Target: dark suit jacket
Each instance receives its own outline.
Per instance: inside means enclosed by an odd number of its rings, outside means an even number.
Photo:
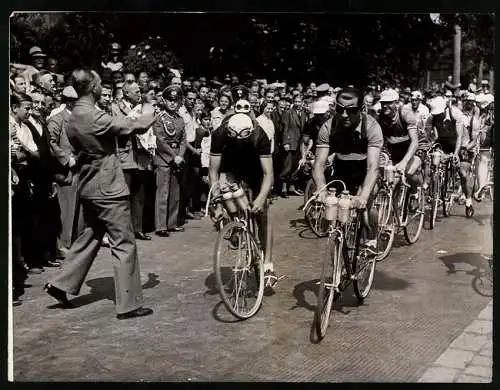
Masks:
[[[47,121],[47,138],[49,151],[53,158],[55,175],[55,180],[61,185],[70,185],[72,182],[72,174],[68,165],[70,157],[73,156],[73,150],[66,133],[66,129],[69,118],[71,114],[66,108],[64,110],[53,116]]]
[[[130,195],[119,158],[116,153],[116,136],[121,135],[131,135],[135,126],[132,119],[121,116],[113,117],[96,107],[91,97],[83,96],[76,102],[68,122],[67,131],[68,138],[78,157],[79,174],[78,179],[78,190],[81,198],[92,199],[111,199]]]
[[[138,168],[136,160],[137,146],[137,142],[136,138],[132,135],[122,135],[118,137],[118,152],[123,169],[136,169]],[[111,107],[113,116],[124,118],[128,115],[131,110],[122,100],[117,103],[112,103]]]
[[[290,146],[290,150],[295,151],[299,149],[299,147],[304,127],[307,120],[307,116],[306,113],[302,112],[300,118],[299,117],[296,110],[292,108],[283,114],[282,123],[283,132],[282,135],[282,145],[289,144]]]

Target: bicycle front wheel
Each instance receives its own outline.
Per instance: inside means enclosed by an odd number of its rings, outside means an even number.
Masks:
[[[430,203],[431,201],[429,220],[430,218],[430,229],[434,229],[436,225],[437,213],[439,205],[440,199],[440,177],[438,172],[434,172],[431,178],[430,192],[431,196]]]
[[[246,319],[251,317],[257,313],[261,306],[264,290],[264,274],[263,265],[264,259],[263,252],[252,235],[241,221],[231,221],[223,227],[218,236],[216,243],[214,257],[214,270],[218,291],[227,309],[237,318]]]
[[[315,326],[317,335],[320,340],[323,339],[326,333],[329,323],[332,305],[338,296],[335,291],[333,286],[336,274],[342,275],[344,270],[344,264],[340,256],[339,246],[340,242],[337,233],[333,233],[331,237],[328,239],[326,251],[324,258],[321,276],[319,284],[319,288],[317,304],[315,314]]]
[[[453,204],[456,198],[460,188],[459,189],[460,184],[460,180],[454,168],[448,168],[446,172],[445,180],[445,184],[443,203],[443,213],[444,217],[448,217],[450,215]]]
[[[377,261],[381,261],[387,257],[391,251],[395,236],[395,221],[392,209],[391,194],[386,190],[380,190],[377,195],[373,203],[372,207],[374,207],[377,212],[378,217],[377,236]]]
[[[404,218],[405,222],[404,231],[405,238],[408,244],[414,244],[418,240],[422,230],[424,221],[424,214],[425,202],[423,192],[420,188],[417,193],[417,199],[412,200],[408,191],[407,196]]]
[[[325,207],[322,203],[318,202],[313,202],[305,211],[305,217],[311,229],[315,235],[321,238],[327,236],[328,232],[329,222],[326,220]]]

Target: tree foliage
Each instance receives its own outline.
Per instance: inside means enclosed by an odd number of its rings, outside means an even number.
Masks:
[[[164,67],[184,66],[186,75],[220,76],[232,72],[242,75],[248,73],[270,79],[285,79],[289,81],[342,83],[369,82],[398,79],[414,85],[422,78],[425,70],[432,68],[441,62],[447,64],[451,53],[454,23],[459,21],[463,32],[463,62],[471,69],[480,56],[492,65],[494,54],[494,14],[440,14],[441,24],[434,23],[428,14],[383,14],[361,15],[293,14],[129,14],[72,13],[68,14],[17,14],[11,18],[11,56],[13,60],[26,60],[25,53],[35,44],[53,52],[59,59],[62,67],[67,70],[80,65],[99,66],[111,40],[119,41],[125,49],[124,62],[134,72],[144,70],[154,74],[162,63]]]

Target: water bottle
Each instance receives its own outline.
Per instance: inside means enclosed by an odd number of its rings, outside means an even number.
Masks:
[[[232,185],[231,183],[230,189],[232,193],[232,197],[235,199],[236,203],[240,210],[244,211],[248,210],[249,204],[249,202],[244,190],[237,183],[233,183]]]
[[[441,158],[441,152],[438,150],[434,150],[432,153],[432,164],[437,167],[438,166],[439,166]]]
[[[222,194],[223,204],[227,211],[231,214],[235,214],[237,211],[237,206],[233,198],[233,195],[230,188],[228,184],[223,184],[220,186],[220,190]]]
[[[342,223],[347,223],[348,219],[349,219],[350,211],[351,201],[349,197],[349,191],[345,190],[346,191],[343,191],[339,201],[338,202],[338,221]]]
[[[330,222],[334,222],[337,220],[338,210],[338,205],[339,201],[335,194],[335,189],[329,189],[327,195],[325,199],[326,215],[326,220]]]
[[[386,179],[386,180],[389,184],[393,183],[394,179],[394,164],[393,166],[392,161],[389,160],[385,166],[385,170],[384,175]]]

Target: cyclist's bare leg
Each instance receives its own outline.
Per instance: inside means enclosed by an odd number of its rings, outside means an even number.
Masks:
[[[475,197],[479,196],[479,191],[487,185],[488,177],[488,169],[489,161],[491,157],[489,151],[482,151],[478,154],[477,159],[476,170],[477,184],[475,188],[476,193]]]
[[[270,225],[270,219],[268,213],[268,206],[266,202],[266,208],[263,212],[256,215],[255,220],[257,225],[259,241],[261,242],[262,248],[264,248],[264,264],[272,264],[272,248],[273,240],[272,229]]]
[[[422,185],[422,176],[418,169],[422,166],[422,162],[419,156],[414,155],[409,162],[407,167],[406,172],[408,179],[408,184],[410,184],[410,193],[414,194],[417,190],[417,187]]]
[[[375,197],[378,192],[378,184],[376,183],[374,187],[367,203],[367,207],[366,211],[368,218],[368,227],[365,222],[366,241],[370,241],[375,240],[377,235],[378,221],[378,216],[377,211],[373,208],[371,206]],[[358,190],[357,195],[361,194],[361,186]]]
[[[461,179],[461,186],[466,198],[466,205],[468,206],[472,203],[473,182],[471,172],[471,162],[462,161],[460,164],[459,174]]]

